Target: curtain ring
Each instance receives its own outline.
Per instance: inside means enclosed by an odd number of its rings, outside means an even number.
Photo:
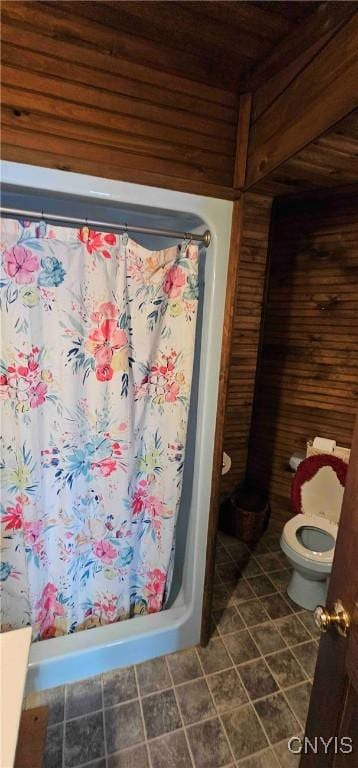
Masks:
[[[89,231],[88,220],[86,216],[85,219],[85,224],[83,228],[82,229],[82,235],[84,242],[88,242],[89,238],[89,234],[90,230]]]
[[[36,237],[41,238],[41,237],[45,237],[46,233],[46,223],[43,209],[41,209],[41,218],[35,228],[36,233]]]
[[[186,256],[187,251],[192,241],[192,237],[189,237],[187,233],[185,233],[184,238],[184,240],[182,246],[182,250]]]
[[[124,246],[126,247],[128,243],[128,226],[126,222],[125,221],[123,225],[124,227],[124,231],[122,237],[122,241]]]

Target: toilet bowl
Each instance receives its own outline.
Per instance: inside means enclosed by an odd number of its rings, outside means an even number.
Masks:
[[[287,590],[288,595],[295,603],[308,610],[313,610],[319,604],[325,605],[330,574],[331,573],[345,482],[347,465],[337,457],[322,454],[317,456],[311,456],[300,463],[292,483],[292,505],[295,515],[285,524],[281,537],[281,547],[293,569],[292,575]]]

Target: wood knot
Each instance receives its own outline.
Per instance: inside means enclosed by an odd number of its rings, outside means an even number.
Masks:
[[[330,296],[325,299],[320,301],[316,301],[314,302],[318,308],[319,309],[323,311],[329,310],[334,308],[335,307],[336,307],[339,302],[339,300],[338,296]]]
[[[265,170],[267,164],[267,160],[265,159],[263,159],[259,164],[258,168],[259,172],[261,172]]]

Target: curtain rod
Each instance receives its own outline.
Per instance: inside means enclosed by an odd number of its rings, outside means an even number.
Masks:
[[[38,212],[7,207],[0,206],[0,214],[8,214],[12,216],[18,216],[22,218],[45,220],[70,224],[75,224],[81,227],[85,226],[94,227],[101,229],[106,229],[117,230],[125,232],[136,232],[151,235],[159,235],[165,237],[172,237],[180,239],[187,239],[193,242],[200,242],[206,247],[210,246],[211,239],[211,234],[208,229],[202,234],[198,234],[187,232],[179,232],[179,231],[123,224],[115,224],[110,222],[90,220],[86,218],[77,218],[52,214],[47,214],[42,211]]]

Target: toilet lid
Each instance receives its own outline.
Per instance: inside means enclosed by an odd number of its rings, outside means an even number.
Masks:
[[[347,470],[347,464],[339,458],[328,454],[322,454],[306,458],[299,465],[292,482],[291,498],[293,508],[296,514],[301,513],[325,519],[338,524],[341,510]]]
[[[297,514],[286,523],[284,527],[283,535],[287,545],[295,552],[300,555],[305,560],[309,562],[320,562],[327,565],[332,563],[334,554],[337,531],[337,525],[328,520],[307,514],[304,520],[301,514]],[[332,537],[334,543],[332,547],[325,551],[320,551],[310,550],[301,543],[297,535],[300,529],[305,527],[312,527],[322,531]]]

